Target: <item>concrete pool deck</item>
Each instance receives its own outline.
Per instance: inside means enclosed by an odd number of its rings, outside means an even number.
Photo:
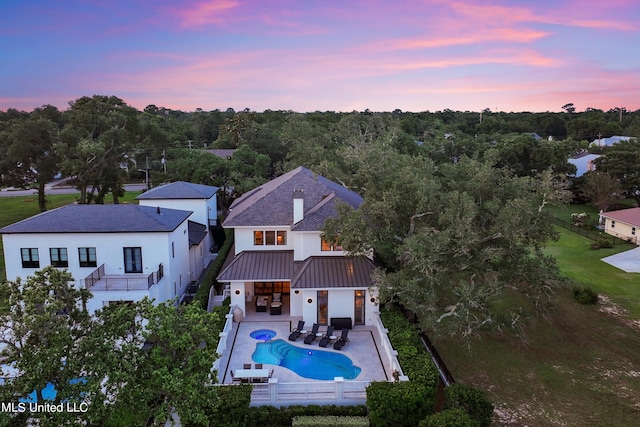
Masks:
[[[244,364],[251,363],[252,365],[256,363],[252,358],[257,343],[263,342],[250,337],[251,332],[258,329],[270,329],[276,332],[274,339],[283,339],[293,345],[303,348],[324,350],[342,354],[350,358],[356,366],[360,367],[362,371],[355,380],[367,382],[392,380],[391,364],[386,353],[381,349],[377,328],[368,326],[356,326],[349,333],[349,341],[341,351],[334,350],[331,345],[325,348],[318,347],[318,340],[309,345],[304,344],[302,337],[294,342],[287,340],[291,330],[297,325],[297,320],[281,318],[277,320],[260,320],[256,321],[248,320],[233,324],[233,328],[228,337],[227,350],[221,359],[218,381],[223,384],[232,384],[231,370],[242,369]],[[274,365],[264,364],[265,368],[274,369],[273,378],[277,378],[280,383],[313,382],[326,382],[326,380],[316,380],[305,378],[286,368]],[[320,332],[326,331],[326,326],[320,327]],[[335,335],[339,336],[341,331],[336,331]]]

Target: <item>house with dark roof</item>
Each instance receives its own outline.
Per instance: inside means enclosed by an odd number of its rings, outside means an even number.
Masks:
[[[635,244],[640,244],[637,237],[640,230],[640,208],[636,208],[632,208],[600,213],[600,222],[604,228],[605,233],[612,235]]]
[[[18,277],[25,279],[37,270],[49,265],[66,269],[72,274],[78,287],[83,287],[91,291],[93,296],[87,307],[94,311],[112,303],[140,300],[145,297],[161,302],[183,296],[190,283],[198,278],[205,266],[206,255],[212,242],[211,227],[216,224],[217,210],[216,187],[182,182],[177,182],[154,188],[138,197],[139,205],[124,204],[112,205],[69,205],[42,213],[0,229],[4,245],[7,279],[14,280]]]
[[[363,201],[358,194],[321,176],[317,176],[304,167],[299,167],[244,194],[233,203],[222,227],[234,230],[234,247],[217,279],[221,282],[229,283],[232,304],[247,312],[247,305],[267,301],[272,314],[279,314],[280,304],[288,304],[289,315],[303,318],[307,324],[330,325],[334,319],[348,319],[350,324],[373,324],[377,311],[375,290],[371,288],[371,274],[375,267],[371,259],[366,257],[351,257],[335,242],[324,240],[321,230],[326,219],[336,215],[338,203],[346,203],[356,210]]]

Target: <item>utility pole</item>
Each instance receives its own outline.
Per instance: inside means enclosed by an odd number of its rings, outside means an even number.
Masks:
[[[162,152],[162,160],[163,170],[166,175],[167,170],[166,163],[166,156],[165,149],[163,149]]]

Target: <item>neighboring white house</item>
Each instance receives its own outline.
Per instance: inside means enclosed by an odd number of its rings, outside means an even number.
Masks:
[[[373,324],[375,320],[377,294],[371,287],[370,276],[375,267],[371,259],[364,257],[350,257],[334,242],[327,242],[322,238],[321,229],[326,219],[337,214],[336,207],[338,203],[345,203],[357,209],[363,201],[359,195],[321,176],[316,176],[306,168],[300,167],[244,194],[234,202],[222,227],[234,229],[234,248],[217,279],[230,284],[232,306],[236,305],[246,312],[246,304],[256,304],[258,296],[272,297],[281,293],[287,296],[291,316],[301,316],[306,323],[330,324],[335,318],[350,319],[352,324]]]
[[[212,229],[217,226],[217,195],[218,187],[179,181],[153,188],[143,193],[136,198],[140,205],[191,211],[189,218],[189,228],[190,246],[189,255],[190,275],[192,280],[197,279],[198,275],[204,268],[204,255],[215,243]]]
[[[183,294],[191,280],[198,277],[201,270],[193,271],[188,254],[194,237],[200,231],[200,247],[203,243],[202,226],[189,220],[192,211],[126,204],[110,205],[78,205],[74,204],[48,211],[0,229],[3,240],[7,279],[14,280],[18,277],[25,279],[35,271],[49,265],[66,269],[72,274],[78,287],[86,287],[93,295],[88,307],[92,312],[113,302],[141,300],[144,296],[163,302]]]
[[[612,235],[635,244],[639,244],[638,235],[640,231],[640,208],[629,208],[620,210],[600,213],[600,223],[603,225],[605,233]]]

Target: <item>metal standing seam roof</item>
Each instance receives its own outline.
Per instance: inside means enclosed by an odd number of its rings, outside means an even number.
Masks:
[[[297,289],[324,288],[365,288],[371,286],[371,274],[376,267],[372,261],[365,257],[309,257],[302,266],[296,273],[291,283],[291,288]]]
[[[181,181],[175,182],[156,187],[149,190],[136,197],[137,200],[166,199],[209,199],[215,195],[219,188],[217,187]]]
[[[325,219],[336,214],[334,201],[326,205],[324,210],[315,208],[319,205],[326,203],[326,198],[334,198],[350,205],[355,208],[359,207],[362,202],[361,196],[346,188],[321,176],[316,176],[310,171],[303,167],[299,167],[244,194],[234,202],[224,223],[223,227],[256,226],[293,226],[293,195],[294,191],[302,190],[304,202],[304,219],[295,226],[305,230],[320,229],[316,224],[323,224]],[[316,212],[315,217],[307,216],[311,212]],[[310,220],[309,224],[303,225],[306,220]]]
[[[287,281],[292,277],[294,270],[293,250],[285,251],[244,251],[237,255],[222,272],[218,275],[217,280],[221,282],[236,281]]]
[[[604,217],[614,220],[627,223],[633,226],[640,227],[640,208],[629,208],[615,211],[605,212],[601,214]]]
[[[291,288],[304,289],[315,288],[368,288],[371,284],[371,273],[376,267],[370,259],[363,257],[310,257],[302,262],[293,262],[293,251],[244,251],[237,255],[218,276],[217,280],[221,282],[238,281],[291,281]]]
[[[80,205],[72,204],[38,214],[34,216],[0,229],[0,234],[39,233],[107,233],[130,232],[172,232],[190,216],[193,212],[180,210],[127,204],[103,205]]]

